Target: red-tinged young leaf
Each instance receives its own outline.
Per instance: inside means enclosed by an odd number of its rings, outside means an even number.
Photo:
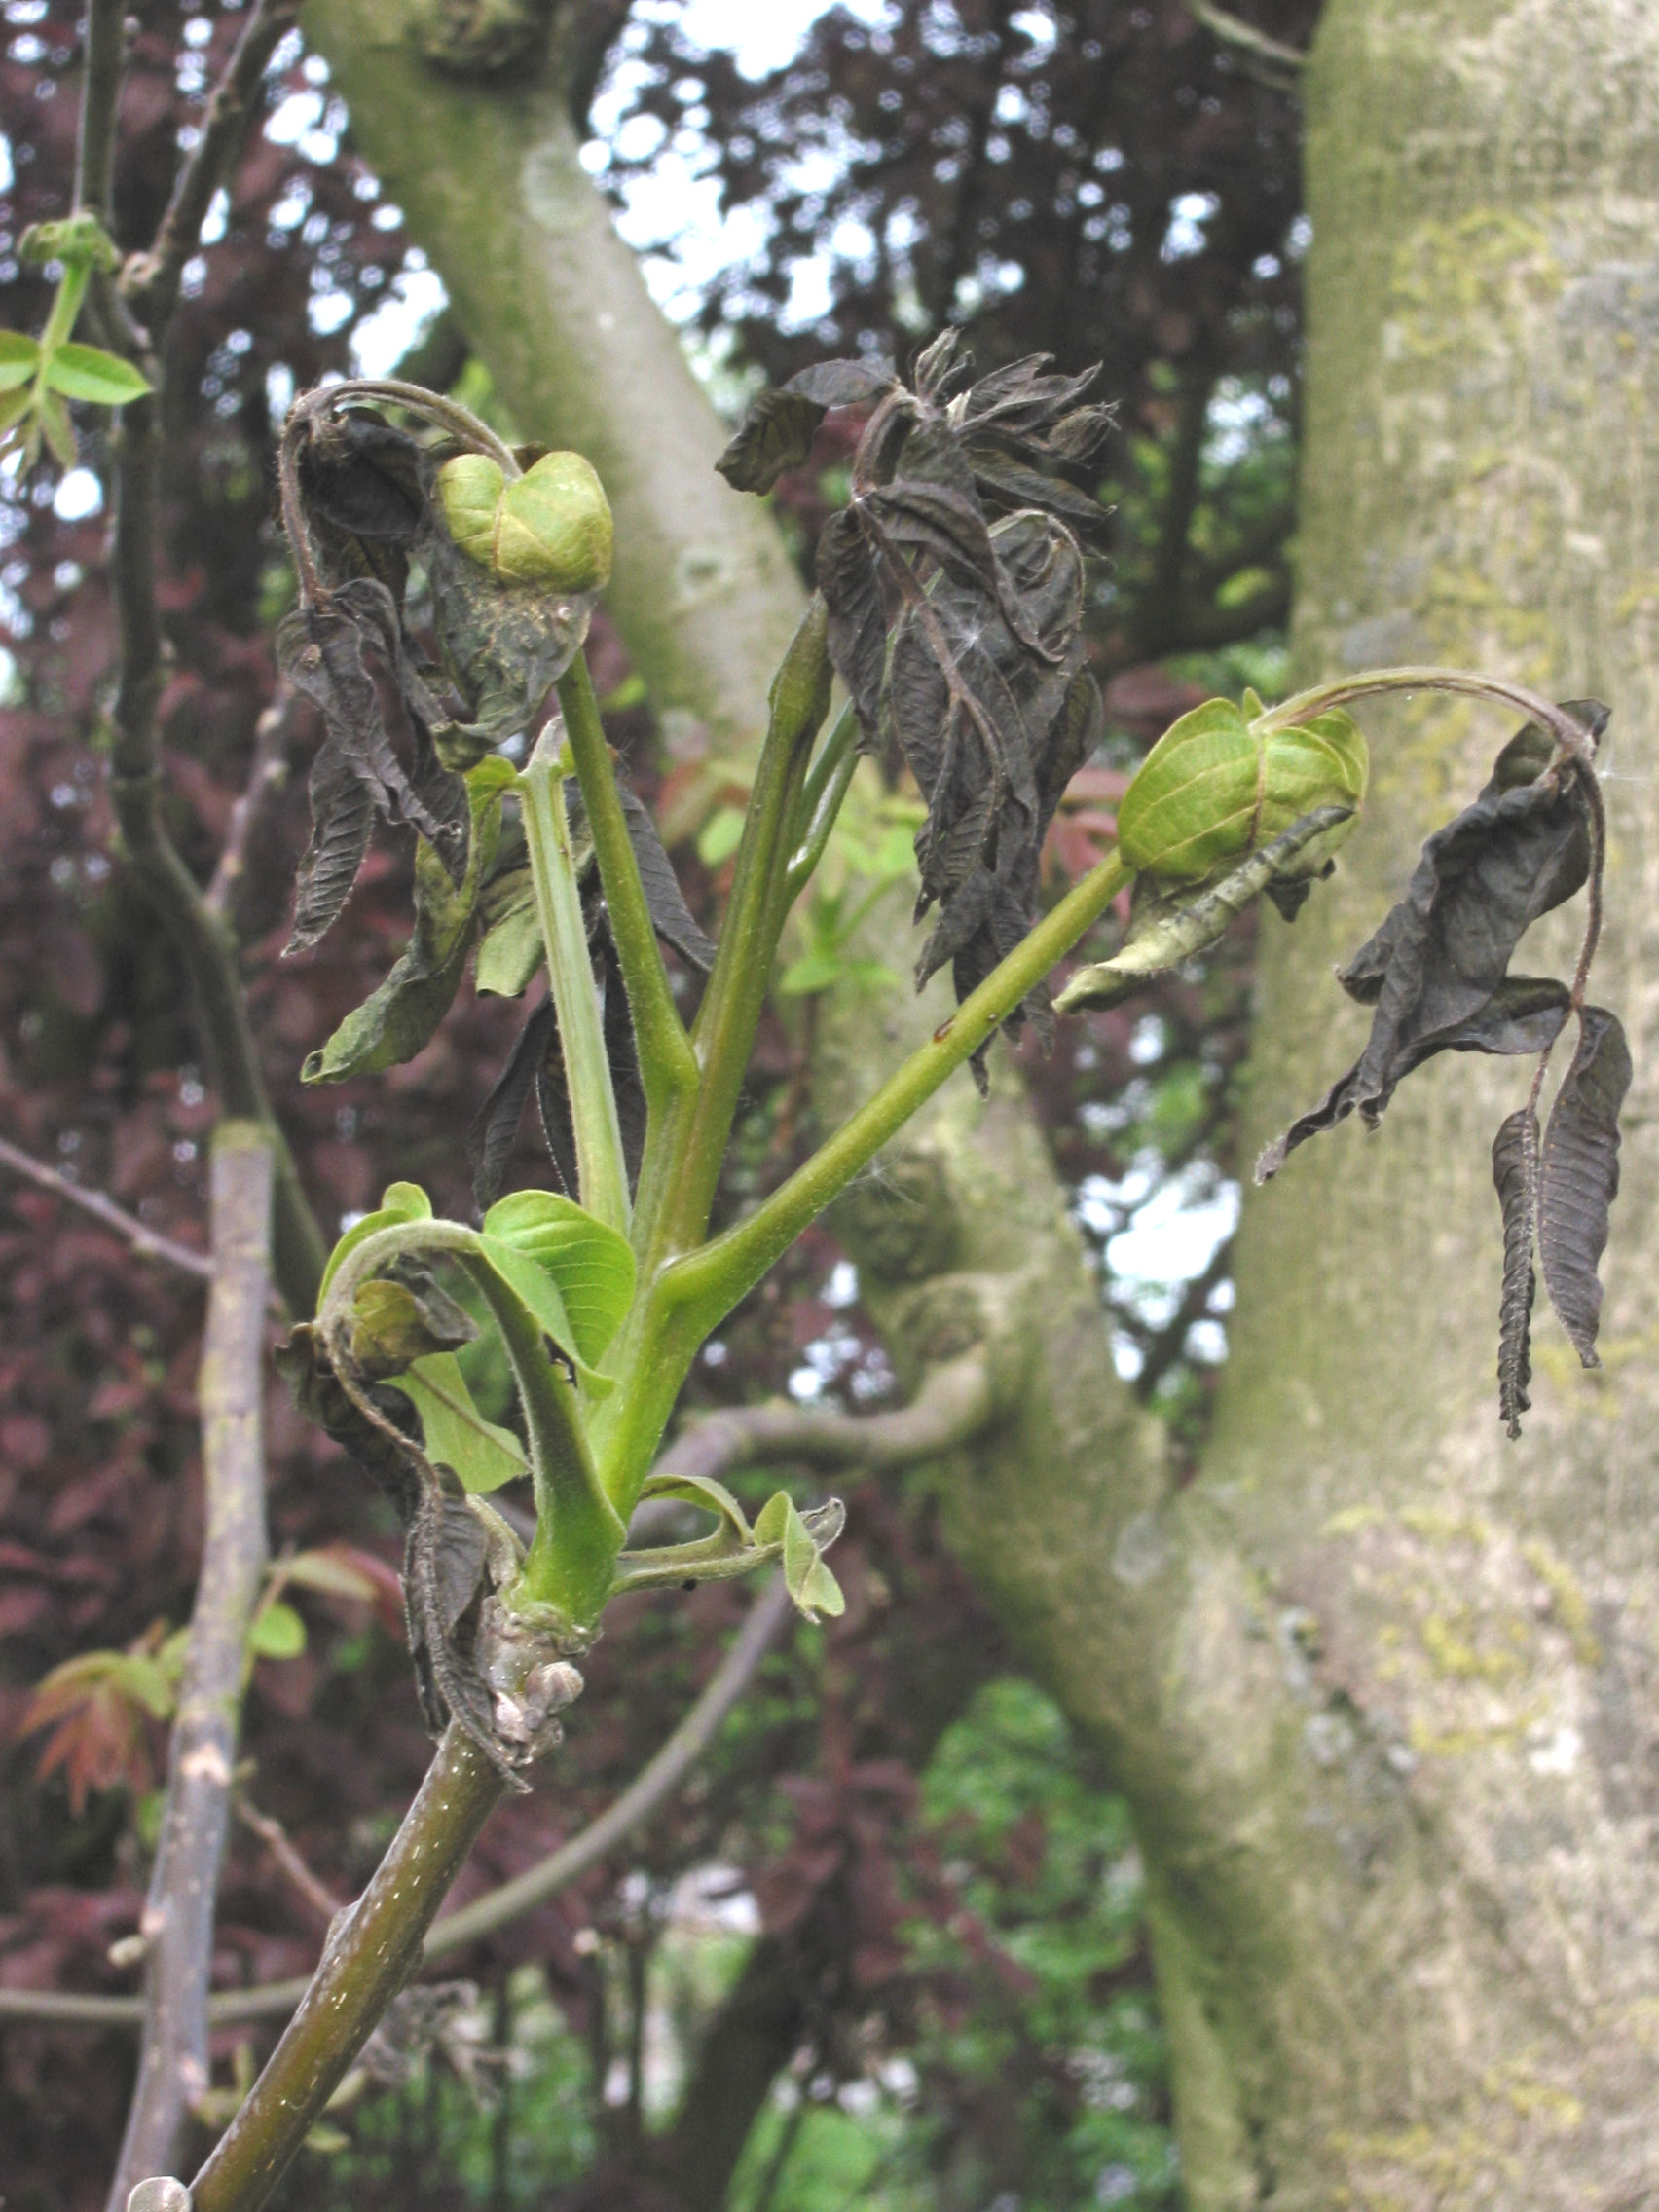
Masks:
[[[1498,1369],[1500,1416],[1512,1440],[1521,1436],[1520,1414],[1530,1409],[1530,1325],[1536,1285],[1533,1260],[1539,1154],[1537,1121],[1530,1105],[1509,1115],[1500,1126],[1493,1146],[1493,1173],[1502,1214],[1504,1247]]]
[[[1633,1076],[1632,1062],[1622,1025],[1613,1014],[1596,1006],[1580,1010],[1578,1049],[1554,1103],[1541,1149],[1538,1189],[1538,1241],[1545,1284],[1551,1303],[1586,1368],[1601,1365],[1596,1346],[1603,1294],[1597,1270],[1607,1239],[1609,1209],[1618,1190],[1619,1112]]]

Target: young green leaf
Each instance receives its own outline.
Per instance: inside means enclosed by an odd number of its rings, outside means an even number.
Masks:
[[[149,393],[154,387],[138,369],[123,357],[86,344],[71,342],[59,345],[45,363],[45,379],[50,388],[72,400],[113,407],[125,405]]]
[[[551,1281],[568,1314],[574,1354],[590,1367],[598,1364],[627,1311],[634,1293],[635,1262],[628,1240],[571,1200],[552,1192],[523,1191],[500,1199],[484,1217],[483,1230],[487,1243],[499,1242],[532,1259]]]
[[[23,333],[0,329],[0,391],[7,391],[32,383],[40,364],[41,350],[37,340]]]
[[[1602,1364],[1595,1349],[1603,1294],[1597,1269],[1607,1239],[1609,1209],[1619,1188],[1619,1112],[1632,1079],[1632,1061],[1621,1022],[1605,1009],[1588,1006],[1579,1011],[1579,1046],[1554,1103],[1541,1149],[1537,1202],[1538,1241],[1545,1284],[1553,1307],[1586,1368]]]
[[[532,873],[527,865],[497,875],[487,884],[479,899],[480,940],[475,971],[475,986],[480,993],[512,997],[521,996],[543,963],[544,951]]]
[[[345,1259],[353,1249],[381,1231],[433,1218],[430,1200],[421,1186],[398,1180],[385,1189],[379,1208],[365,1215],[342,1235],[329,1257],[318,1291],[318,1308],[324,1301],[333,1278]]]
[[[844,1508],[834,1499],[803,1517],[786,1492],[779,1492],[764,1505],[753,1528],[756,1547],[780,1546],[787,1588],[793,1601],[809,1621],[841,1615],[846,1600],[821,1555],[838,1538],[845,1522]]]
[[[748,1547],[756,1541],[754,1531],[740,1505],[729,1490],[714,1479],[693,1475],[647,1476],[641,1489],[641,1500],[654,1498],[667,1499],[688,1504],[715,1515],[728,1528],[739,1546]]]
[[[404,1392],[419,1415],[425,1453],[433,1462],[451,1467],[468,1494],[484,1494],[526,1473],[528,1465],[522,1449],[512,1432],[487,1419],[477,1407],[454,1353],[435,1353],[423,1358],[397,1377],[392,1386]]]
[[[303,1654],[307,1643],[307,1631],[302,1617],[291,1607],[278,1600],[265,1604],[256,1613],[248,1629],[247,1647],[250,1655],[276,1660],[293,1659]]]
[[[1242,707],[1224,699],[1210,699],[1178,719],[1157,743],[1126,790],[1118,811],[1119,847],[1126,866],[1174,883],[1203,881],[1221,866],[1259,849],[1308,814],[1330,804],[1345,810],[1334,829],[1300,855],[1300,873],[1314,873],[1350,830],[1364,797],[1368,771],[1366,741],[1348,715],[1335,710],[1299,728],[1265,729],[1260,701],[1247,692]]]
[[[350,1349],[352,1365],[362,1378],[373,1382],[397,1377],[421,1357],[436,1352],[456,1350],[477,1337],[477,1327],[465,1310],[428,1280],[418,1289],[404,1280],[374,1279],[359,1287],[351,1310]]]

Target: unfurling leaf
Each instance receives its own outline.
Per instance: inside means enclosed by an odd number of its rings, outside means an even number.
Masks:
[[[1427,840],[1406,895],[1339,977],[1350,997],[1376,1008],[1370,1038],[1360,1059],[1261,1157],[1256,1177],[1265,1181],[1296,1146],[1357,1110],[1375,1126],[1403,1077],[1443,1049],[1523,1053],[1547,1048],[1565,1020],[1567,994],[1558,985],[1530,978],[1506,978],[1507,966],[1525,930],[1582,887],[1590,866],[1589,800],[1577,763],[1553,761],[1546,734],[1530,723],[1501,751],[1490,781],[1470,807]],[[1608,713],[1592,702],[1567,704],[1599,735]]]
[[[1113,959],[1077,971],[1054,1003],[1056,1013],[1112,1006],[1135,992],[1150,975],[1169,968],[1216,942],[1250,901],[1284,878],[1305,851],[1346,819],[1350,810],[1330,806],[1314,810],[1203,891],[1179,897],[1144,899],[1141,887],[1151,879],[1137,878],[1134,911],[1126,943]]]
[[[487,1419],[479,1410],[454,1353],[436,1352],[421,1358],[389,1385],[406,1395],[418,1415],[426,1456],[436,1465],[449,1467],[468,1494],[485,1494],[523,1475],[528,1467],[521,1446],[510,1431]]]
[[[552,592],[588,593],[602,591],[610,578],[613,520],[601,481],[589,462],[574,452],[542,454],[523,475],[508,482],[496,461],[476,453],[457,456],[440,468],[435,485],[446,527],[458,546],[500,580],[539,586]]]
[[[480,993],[516,997],[524,993],[543,963],[544,949],[531,870],[527,865],[494,876],[479,897],[480,940],[475,971],[475,984]]]
[[[1603,1295],[1597,1269],[1607,1239],[1609,1207],[1618,1191],[1619,1112],[1632,1078],[1632,1062],[1621,1022],[1605,1009],[1586,1007],[1580,1011],[1578,1049],[1554,1103],[1541,1148],[1537,1205],[1538,1240],[1545,1284],[1552,1304],[1585,1367],[1601,1365],[1595,1348]]]
[[[1536,1116],[1529,1104],[1509,1115],[1500,1126],[1493,1146],[1493,1173],[1502,1214],[1504,1247],[1498,1369],[1500,1416],[1512,1440],[1521,1436],[1520,1414],[1530,1409],[1530,1327],[1535,1289],[1533,1256],[1538,1161],[1538,1133]]]
[[[832,1500],[803,1516],[787,1493],[780,1491],[765,1504],[754,1525],[754,1536],[756,1547],[780,1547],[787,1588],[797,1608],[810,1621],[838,1616],[846,1609],[844,1596],[822,1555],[840,1535],[846,1518],[840,1500]]]
[[[1164,881],[1202,882],[1219,867],[1271,842],[1300,819],[1326,805],[1344,809],[1334,829],[1303,849],[1290,875],[1315,874],[1349,832],[1364,798],[1369,771],[1366,742],[1349,716],[1335,710],[1301,727],[1272,728],[1255,694],[1246,692],[1242,707],[1222,699],[1210,699],[1178,719],[1158,742],[1128,786],[1118,810],[1119,848],[1127,866]]]
[[[379,1208],[363,1216],[342,1235],[330,1255],[319,1286],[318,1303],[320,1307],[341,1265],[351,1251],[381,1231],[433,1218],[431,1204],[424,1189],[410,1182],[398,1181],[386,1188]]]
[[[474,934],[479,881],[493,864],[502,797],[515,773],[508,761],[494,757],[479,762],[464,778],[471,818],[466,873],[458,887],[429,841],[420,841],[415,862],[415,931],[403,954],[372,996],[344,1019],[325,1046],[308,1056],[301,1070],[305,1083],[336,1082],[408,1061],[430,1041],[460,987]]]
[[[476,1338],[478,1328],[463,1309],[428,1279],[418,1287],[406,1280],[374,1279],[362,1285],[352,1304],[350,1346],[351,1361],[360,1375],[369,1382],[387,1381],[400,1375],[418,1360],[433,1353],[453,1351]]]

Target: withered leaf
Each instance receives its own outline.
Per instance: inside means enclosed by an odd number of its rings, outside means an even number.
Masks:
[[[298,475],[308,520],[313,527],[320,520],[345,536],[380,538],[397,545],[411,545],[421,530],[425,501],[422,449],[415,439],[367,410],[353,409],[313,418],[310,434],[298,453]]]
[[[897,377],[892,361],[879,358],[842,358],[810,365],[790,378],[782,388],[826,408],[863,405],[896,387]]]
[[[819,403],[787,387],[762,391],[751,404],[738,430],[714,465],[736,490],[763,494],[770,491],[784,472],[802,465],[809,457],[818,430],[829,410],[829,402]]]
[[[603,1002],[603,1033],[630,1188],[636,1184],[646,1131],[647,1110],[634,1029],[614,940],[608,923],[601,930],[597,947]]]
[[[558,1026],[551,997],[535,1008],[523,1025],[500,1075],[471,1123],[464,1142],[480,1212],[489,1210],[502,1193],[507,1166],[526,1104],[540,1076],[551,1040],[556,1044]],[[571,1189],[555,1151],[555,1161],[562,1188]],[[570,1167],[574,1170],[572,1131]]]
[[[463,704],[463,718],[434,719],[433,736],[441,756],[453,765],[463,766],[535,722],[555,682],[566,672],[585,640],[598,593],[551,593],[542,585],[503,581],[459,548],[433,516],[419,541],[431,588],[434,621],[445,673]]]
[[[1498,1368],[1500,1416],[1512,1440],[1521,1436],[1520,1414],[1530,1409],[1530,1325],[1535,1291],[1533,1256],[1538,1161],[1537,1120],[1530,1105],[1518,1109],[1501,1123],[1493,1146],[1493,1175],[1501,1209],[1504,1246]]]
[[[1526,1055],[1541,1051],[1553,1043],[1567,1020],[1570,1000],[1567,987],[1554,978],[1506,977],[1487,1001],[1467,1016],[1417,1038],[1403,1048],[1393,1067],[1388,1095],[1404,1077],[1443,1051],[1465,1051],[1503,1055]],[[1365,1059],[1361,1059],[1333,1085],[1322,1101],[1302,1116],[1261,1155],[1255,1169],[1258,1184],[1277,1173],[1287,1156],[1309,1137],[1334,1127],[1357,1107],[1365,1111]],[[1373,1126],[1379,1115],[1366,1114]]]
[[[417,771],[412,778],[399,759],[387,725],[387,702],[399,702],[402,658],[396,608],[384,584],[362,577],[334,590],[323,603],[293,611],[277,629],[277,660],[288,682],[322,708],[327,731],[309,779],[313,830],[300,868],[295,922],[287,950],[304,949],[322,936],[346,903],[364,855],[375,814],[419,828],[452,876],[465,867],[465,790],[421,748],[422,731],[412,730]]]
[[[428,840],[418,844],[414,875],[415,928],[404,953],[368,1000],[345,1018],[323,1047],[308,1055],[301,1072],[306,1083],[336,1082],[408,1061],[428,1043],[452,1003],[461,980],[475,930],[479,881],[493,864],[503,791],[514,777],[510,764],[498,758],[479,762],[461,787],[470,801],[472,821],[466,871],[460,886],[455,885]]]
[[[1580,1010],[1578,1049],[1554,1103],[1542,1144],[1538,1190],[1538,1243],[1549,1299],[1586,1368],[1601,1365],[1595,1349],[1603,1294],[1597,1271],[1607,1237],[1610,1205],[1618,1191],[1619,1113],[1632,1078],[1632,1061],[1622,1025],[1611,1012],[1590,1005]]]
[[[1520,939],[1532,922],[1572,896],[1586,880],[1590,863],[1589,805],[1581,768],[1569,761],[1552,767],[1546,734],[1529,723],[1501,751],[1491,779],[1473,803],[1426,841],[1406,895],[1339,977],[1349,996],[1376,1007],[1370,1038],[1358,1062],[1261,1158],[1258,1181],[1275,1172],[1291,1149],[1357,1110],[1375,1126],[1402,1078],[1439,1051],[1530,1051],[1550,1042],[1561,1023],[1542,984],[1528,984],[1505,1000],[1494,1000]],[[1572,710],[1605,726],[1606,709],[1572,701]],[[1491,1001],[1493,1019],[1481,1019]]]
[[[832,664],[852,699],[859,719],[861,748],[867,750],[877,744],[882,688],[887,655],[887,619],[878,559],[864,537],[853,512],[846,510],[830,517],[820,535],[816,564],[817,582],[828,608],[828,645]]]
[[[618,784],[631,844],[652,922],[657,934],[698,971],[707,974],[712,969],[717,947],[690,912],[672,865],[647,808],[619,775]]]

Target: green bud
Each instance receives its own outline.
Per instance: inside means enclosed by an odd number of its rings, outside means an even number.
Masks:
[[[1305,846],[1286,872],[1301,878],[1318,873],[1353,828],[1368,783],[1368,752],[1362,733],[1347,714],[1334,709],[1297,727],[1272,727],[1257,695],[1246,689],[1241,707],[1224,699],[1208,700],[1176,721],[1160,739],[1125,793],[1118,814],[1120,854],[1134,870],[1174,882],[1202,882],[1223,866],[1267,846],[1308,813],[1337,804],[1356,812]]]
[[[507,482],[496,461],[472,453],[452,458],[438,473],[437,488],[445,524],[454,542],[502,581],[545,585],[555,590],[573,593],[599,591],[609,581],[613,521],[600,477],[581,455],[564,452],[544,455],[522,476]]]

